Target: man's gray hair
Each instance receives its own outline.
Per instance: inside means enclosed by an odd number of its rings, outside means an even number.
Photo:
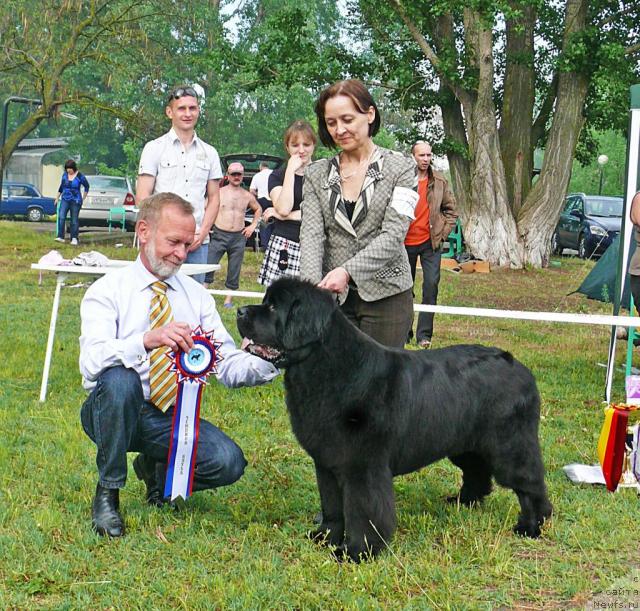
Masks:
[[[169,205],[174,205],[186,215],[194,215],[194,209],[191,203],[176,194],[167,192],[161,192],[150,196],[142,201],[138,204],[139,211],[137,217],[137,221],[146,221],[152,225],[156,224],[163,208]]]

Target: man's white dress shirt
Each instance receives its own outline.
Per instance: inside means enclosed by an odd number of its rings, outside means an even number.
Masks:
[[[83,377],[83,385],[88,391],[95,387],[97,377],[106,368],[119,365],[135,369],[141,380],[145,399],[149,400],[149,355],[143,344],[143,334],[150,329],[149,312],[153,292],[150,285],[158,279],[148,271],[139,258],[131,265],[109,272],[89,287],[81,303],[80,370]],[[227,387],[252,386],[268,382],[278,375],[278,369],[271,364],[236,348],[234,341],[224,327],[212,297],[201,285],[181,272],[163,281],[168,284],[167,295],[175,321],[188,323],[193,329],[199,325],[205,331],[213,331],[215,342],[222,342],[220,349],[223,359],[218,366],[217,379]]]
[[[141,155],[138,174],[155,176],[154,193],[167,192],[175,193],[191,203],[194,207],[194,213],[198,232],[201,226],[207,201],[206,189],[208,180],[219,180],[223,177],[219,156],[215,148],[197,137],[195,133],[191,144],[185,148],[173,128],[168,133],[146,144]],[[207,236],[203,243],[209,241]]]

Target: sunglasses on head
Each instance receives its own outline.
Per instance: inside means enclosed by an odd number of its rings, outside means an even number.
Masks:
[[[230,175],[228,176],[235,177],[243,176],[243,172],[233,172],[228,174]]]
[[[185,87],[183,88],[178,88],[172,91],[169,96],[169,101],[179,99],[185,96],[188,96],[198,98],[197,92],[191,87]]]

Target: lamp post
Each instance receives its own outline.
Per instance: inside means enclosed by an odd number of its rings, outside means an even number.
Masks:
[[[1,136],[0,147],[0,151],[5,145],[8,122],[8,114],[10,102],[34,105],[42,105],[42,100],[38,99],[33,99],[16,96],[10,96],[5,101],[3,107],[3,115]],[[0,171],[0,199],[1,199],[3,179],[4,175],[4,166]]]
[[[599,185],[599,189],[598,194],[600,195],[602,194],[603,178],[603,172],[604,166],[608,163],[609,159],[607,155],[601,154],[603,155],[598,156],[597,161],[600,167]]]

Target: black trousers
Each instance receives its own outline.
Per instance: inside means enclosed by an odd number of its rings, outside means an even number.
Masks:
[[[440,276],[441,250],[433,251],[430,239],[419,245],[411,246],[405,245],[409,260],[413,280],[415,285],[417,261],[419,256],[423,274],[422,297],[421,303],[425,305],[436,305],[437,301]],[[417,343],[424,339],[431,340],[433,333],[433,327],[434,313],[419,312],[418,321],[415,335]]]

